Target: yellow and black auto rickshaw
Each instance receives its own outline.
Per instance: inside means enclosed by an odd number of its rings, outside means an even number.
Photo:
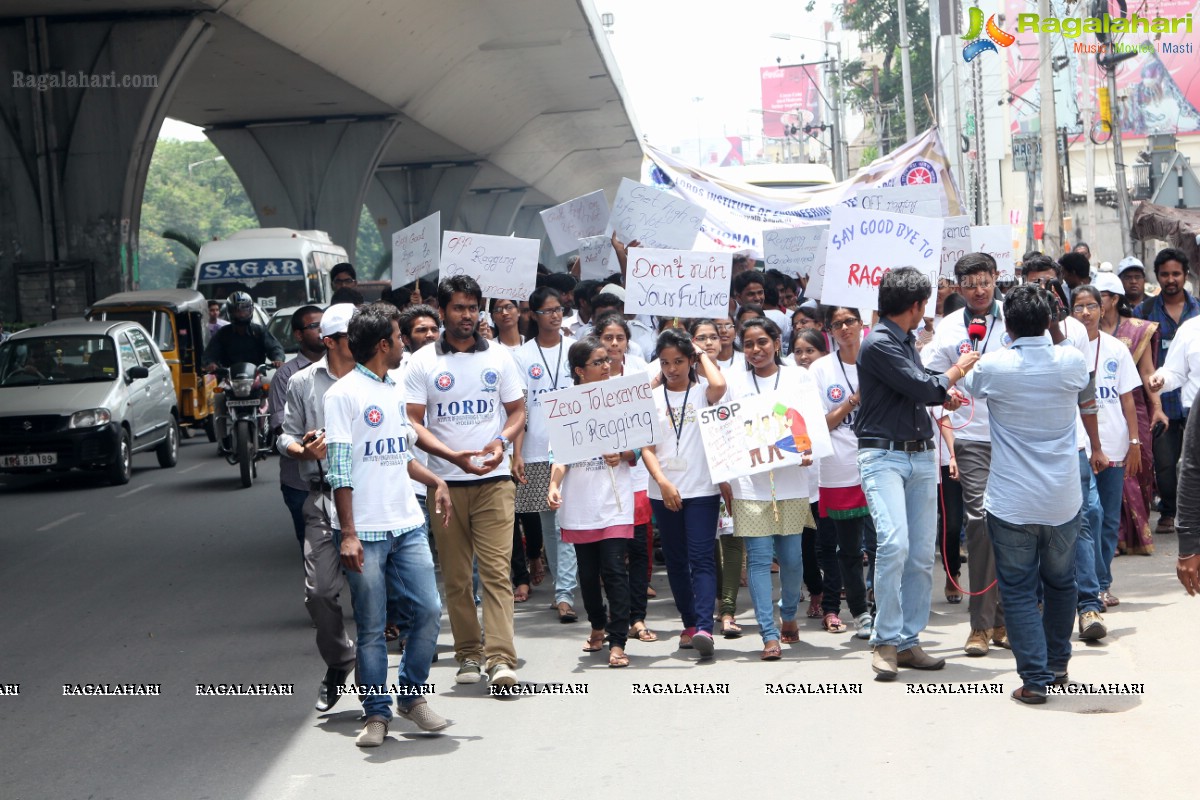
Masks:
[[[111,295],[93,304],[85,314],[89,319],[128,320],[141,324],[151,335],[171,370],[176,387],[181,429],[186,437],[191,429],[203,428],[211,441],[215,441],[213,394],[217,385],[214,376],[203,372],[201,358],[205,344],[204,327],[207,316],[207,301],[200,292],[190,289],[163,289],[123,292]]]

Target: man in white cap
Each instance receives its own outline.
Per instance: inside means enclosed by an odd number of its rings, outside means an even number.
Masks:
[[[355,647],[345,631],[343,612],[338,597],[345,586],[339,551],[332,536],[333,496],[327,480],[328,466],[324,429],[324,401],[326,392],[339,379],[354,369],[355,361],[349,349],[348,324],[355,311],[353,303],[331,305],[320,318],[320,335],[326,350],[322,357],[294,375],[288,383],[284,421],[276,444],[280,453],[299,462],[299,473],[310,489],[303,506],[304,532],[305,604],[316,629],[316,644],[328,670],[319,687],[316,709],[323,712],[333,707],[341,697],[341,690],[356,661]]]
[[[1122,259],[1118,264],[1116,272],[1121,281],[1124,288],[1126,302],[1134,309],[1145,300],[1145,269],[1143,264],[1137,257],[1129,256]]]

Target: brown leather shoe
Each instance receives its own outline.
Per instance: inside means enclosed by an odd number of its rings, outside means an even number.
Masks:
[[[893,681],[898,675],[897,651],[895,646],[885,645],[878,645],[874,649],[872,657],[872,669],[876,673],[878,681]]]
[[[1175,530],[1175,518],[1172,516],[1164,516],[1166,515],[1160,517],[1155,530],[1155,533],[1161,535],[1167,535],[1174,534]]]
[[[989,652],[989,642],[993,633],[992,629],[972,629],[964,648],[964,652],[969,656],[975,657],[984,656]]]
[[[897,658],[897,664],[901,667],[923,670],[941,670],[945,665],[945,660],[932,657],[923,651],[919,644],[898,653]]]
[[[1006,626],[1001,625],[994,628],[992,634],[992,644],[1005,649],[1011,649],[1011,644],[1007,635]]]

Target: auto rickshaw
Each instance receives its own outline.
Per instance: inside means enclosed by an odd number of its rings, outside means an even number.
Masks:
[[[207,301],[200,292],[190,289],[164,289],[123,292],[111,295],[93,304],[84,314],[90,320],[128,320],[138,322],[149,332],[171,370],[177,394],[181,431],[185,437],[195,428],[203,428],[210,441],[215,441],[214,410],[215,377],[202,371],[201,357],[204,349],[203,327],[207,317]]]

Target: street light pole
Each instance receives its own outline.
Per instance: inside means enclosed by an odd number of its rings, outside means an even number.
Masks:
[[[821,43],[828,47],[832,45],[835,49],[836,54],[831,60],[826,49],[826,60],[831,62],[827,67],[827,75],[837,76],[837,86],[831,82],[829,89],[832,97],[829,102],[832,116],[832,149],[832,167],[836,180],[841,181],[846,179],[846,169],[842,143],[842,130],[840,92],[840,70],[842,63],[842,49],[839,41],[785,33],[772,33],[770,37],[785,40],[803,40]]]
[[[909,50],[909,39],[906,18],[905,0],[897,0],[902,74],[903,94],[905,106],[905,119],[906,139],[912,141],[916,136],[912,83]]]

